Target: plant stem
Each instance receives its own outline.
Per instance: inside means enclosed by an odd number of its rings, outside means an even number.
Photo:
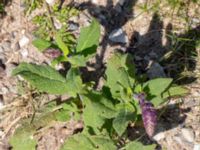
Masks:
[[[54,25],[53,17],[52,17],[50,8],[48,3],[45,1],[45,4],[47,11],[50,22],[53,32],[54,33],[56,33],[56,29]]]

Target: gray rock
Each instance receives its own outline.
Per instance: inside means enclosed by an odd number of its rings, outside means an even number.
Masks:
[[[109,36],[109,40],[110,40],[115,43],[123,43],[124,44],[128,43],[128,38],[125,32],[120,28],[118,29],[116,29],[111,32]]]
[[[115,10],[116,8],[116,11],[120,13],[121,11],[122,13],[122,10],[121,5],[116,5]]]
[[[157,78],[160,77],[166,77],[166,75],[163,68],[159,63],[155,62],[156,63],[153,63],[147,72],[148,77],[151,79]]]
[[[20,48],[18,41],[17,43],[13,44],[12,47],[13,52],[14,51],[18,51]]]
[[[29,42],[30,41],[29,38],[24,35],[19,41],[19,45],[21,48],[27,45]]]
[[[4,43],[3,41],[2,48],[3,46],[3,51],[7,51],[6,52],[11,50],[11,42],[9,41],[5,41]]]
[[[13,38],[16,38],[18,34],[18,32],[16,31],[12,31],[14,32],[11,32]]]
[[[1,60],[4,65],[6,61],[7,61],[6,56],[2,53],[0,53],[0,62]]]
[[[69,30],[73,31],[78,30],[79,26],[77,23],[71,22],[70,21],[68,28]]]
[[[194,132],[192,129],[188,128],[183,128],[182,130],[181,128],[181,133],[183,137],[183,138],[189,142],[194,142],[194,135],[195,137]]]

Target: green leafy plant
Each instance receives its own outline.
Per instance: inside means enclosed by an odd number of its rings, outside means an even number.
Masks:
[[[23,3],[25,7],[25,13],[28,15],[32,13],[36,8],[42,8],[46,11],[40,13],[40,15],[37,15],[31,19],[34,25],[35,23],[36,28],[33,33],[34,34],[36,38],[33,42],[33,43],[39,50],[43,50],[44,47],[41,47],[40,43],[44,46],[47,44],[48,46],[46,48],[53,46],[53,48],[57,48],[52,45],[48,45],[47,42],[48,43],[52,43],[57,42],[58,39],[67,45],[68,49],[72,51],[73,51],[75,47],[73,46],[76,44],[76,40],[74,35],[72,33],[68,28],[68,20],[72,17],[78,15],[78,10],[74,8],[68,6],[64,6],[60,9],[59,6],[60,1],[55,3],[53,6],[49,6],[49,4],[45,1],[38,0],[34,0],[30,1],[24,0]]]
[[[181,87],[174,85],[172,79],[168,78],[159,78],[144,82],[140,82],[136,75],[132,55],[116,53],[108,60],[104,77],[105,81],[101,91],[96,91],[93,87],[91,83],[84,83],[81,76],[80,67],[85,66],[88,59],[94,55],[99,42],[100,32],[100,24],[94,19],[89,27],[82,28],[76,47],[74,51],[70,51],[58,34],[54,43],[43,40],[37,40],[33,44],[41,50],[43,50],[52,46],[57,47],[62,52],[62,56],[56,59],[59,62],[65,61],[71,64],[71,66],[67,72],[66,77],[63,76],[50,66],[46,66],[24,63],[20,64],[13,72],[13,75],[20,75],[41,92],[46,92],[52,94],[62,94],[66,93],[70,98],[65,102],[60,105],[59,109],[52,109],[58,106],[54,105],[49,108],[46,105],[47,113],[44,108],[38,117],[37,115],[32,124],[23,123],[22,127],[17,130],[11,139],[10,142],[14,149],[18,150],[27,149],[35,149],[37,141],[34,137],[35,132],[40,128],[45,126],[47,122],[60,120],[65,121],[72,117],[73,119],[78,120],[82,119],[84,123],[84,128],[82,132],[74,135],[66,140],[60,150],[72,150],[76,149],[89,150],[93,150],[98,149],[105,150],[128,149],[126,150],[145,149],[154,149],[156,144],[145,146],[137,141],[130,141],[127,135],[127,128],[131,123],[134,124],[141,120],[141,113],[145,106],[140,107],[139,101],[133,97],[135,94],[142,93],[146,93],[146,98],[155,108],[166,101],[170,96],[179,96],[188,92],[187,90]],[[44,116],[49,119],[44,120]],[[73,115],[69,116],[72,111]]]

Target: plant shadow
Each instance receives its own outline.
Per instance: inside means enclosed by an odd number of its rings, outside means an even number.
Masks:
[[[200,41],[200,26],[195,27],[190,29],[183,34],[179,34],[173,33],[173,27],[171,23],[168,24],[166,28],[166,33],[165,33],[167,41],[163,45],[163,34],[164,30],[163,26],[163,22],[157,13],[154,13],[148,31],[145,35],[140,35],[140,33],[136,32],[133,33],[131,38],[130,43],[127,49],[127,52],[133,54],[135,58],[138,57],[143,59],[137,60],[135,59],[135,63],[138,70],[138,74],[147,73],[147,69],[150,62],[157,62],[162,65],[166,76],[163,76],[162,73],[153,75],[152,78],[163,77],[169,77],[173,78],[176,83],[180,85],[192,83],[196,80],[196,76],[192,73],[194,72],[196,67],[197,49],[198,42]],[[157,70],[159,70],[159,67],[157,67]]]

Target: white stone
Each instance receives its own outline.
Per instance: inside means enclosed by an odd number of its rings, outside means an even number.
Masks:
[[[53,4],[54,6],[55,1],[56,0],[46,0],[47,3],[52,6]]]
[[[194,140],[194,133],[192,129],[187,128],[183,128],[181,131],[183,138],[189,142],[193,142]]]
[[[29,38],[24,35],[19,41],[19,44],[21,48],[27,45],[29,42],[30,41]]]
[[[0,137],[3,137],[5,134],[1,129],[0,132]]]
[[[28,50],[26,49],[22,49],[24,50],[20,50],[22,51],[20,52],[23,58],[27,58],[28,54]]]
[[[200,150],[200,144],[195,144],[193,150]]]
[[[116,29],[111,32],[109,36],[109,38],[112,42],[119,43],[123,43],[124,44],[128,43],[128,38],[125,32],[120,28],[118,29]]]
[[[0,99],[0,111],[4,106],[4,104],[2,99]]]
[[[8,88],[4,87],[1,88],[2,94],[7,94],[9,92]]]
[[[58,70],[60,70],[64,68],[63,64],[59,63],[60,64],[55,65],[55,69]]]
[[[62,25],[59,20],[55,19],[54,20],[54,25],[56,29],[61,29],[62,27]]]
[[[97,6],[99,2],[97,1],[99,0],[92,0],[90,1],[94,4],[97,4]]]
[[[155,141],[159,141],[165,138],[165,133],[163,132],[161,132],[153,136],[153,138]]]

